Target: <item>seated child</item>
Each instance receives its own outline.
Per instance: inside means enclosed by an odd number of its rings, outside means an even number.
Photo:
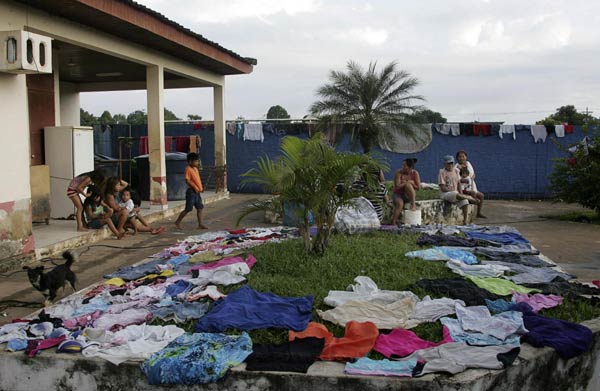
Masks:
[[[107,225],[113,234],[119,239],[123,237],[125,233],[119,233],[113,223],[111,219],[113,211],[102,200],[99,189],[95,186],[91,185],[88,188],[88,193],[89,195],[86,199],[83,205],[88,227],[92,229],[99,229],[105,225]]]
[[[134,234],[138,232],[149,232],[153,234],[159,234],[164,232],[165,228],[161,226],[161,227],[155,229],[151,227],[139,213],[140,209],[134,205],[133,201],[131,198],[131,192],[129,188],[125,188],[120,195],[121,202],[119,203],[119,207],[127,209],[129,218],[126,224],[126,227],[134,228]]]
[[[478,204],[480,202],[475,197],[476,193],[473,189],[472,182],[468,168],[462,167],[459,171],[460,176],[459,185],[460,192],[465,195],[469,196],[467,199],[472,203]]]

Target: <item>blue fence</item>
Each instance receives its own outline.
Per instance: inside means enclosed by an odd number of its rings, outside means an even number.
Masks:
[[[478,188],[489,196],[509,198],[537,198],[550,196],[549,185],[549,175],[553,169],[553,159],[566,156],[550,140],[555,135],[549,135],[545,143],[535,144],[529,131],[516,132],[516,140],[506,135],[503,140],[496,136],[461,136],[455,137],[434,132],[431,144],[423,151],[409,155],[392,153],[375,148],[374,152],[381,154],[389,163],[391,170],[386,174],[386,178],[391,180],[395,171],[406,157],[416,157],[418,161],[416,168],[420,173],[423,182],[437,182],[438,170],[443,166],[442,159],[444,155],[455,155],[456,151],[463,149],[468,152],[469,159],[476,171]],[[233,192],[261,192],[260,188],[253,186],[240,187],[241,174],[254,167],[258,157],[266,155],[275,160],[280,154],[280,144],[282,136],[265,132],[264,142],[245,142],[227,133],[227,149],[228,189]],[[191,124],[167,124],[165,132],[167,136],[199,135],[202,141],[200,153],[203,165],[214,166],[214,134],[212,126],[204,126],[198,129]],[[129,136],[129,126],[117,125],[96,138],[98,152],[111,156],[117,156],[116,136]],[[563,145],[571,145],[580,140],[584,135],[581,128],[576,126],[574,132],[556,140]],[[131,137],[147,136],[147,126],[131,126]],[[350,150],[349,139],[344,139],[337,147],[341,152]],[[135,141],[131,153],[135,156],[138,150]],[[298,137],[309,137],[305,134]]]

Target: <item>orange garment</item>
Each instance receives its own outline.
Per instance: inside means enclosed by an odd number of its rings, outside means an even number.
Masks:
[[[185,170],[185,174],[184,172],[186,183],[197,192],[201,192],[203,191],[203,187],[198,169],[194,167],[192,167],[188,165]]]
[[[301,332],[289,331],[289,341],[299,338],[315,337],[325,339],[325,346],[319,358],[322,360],[346,360],[366,356],[372,349],[377,339],[379,332],[375,324],[371,322],[361,322],[351,321],[346,324],[345,332],[345,336],[340,338],[335,338],[322,323],[310,322],[307,328]]]

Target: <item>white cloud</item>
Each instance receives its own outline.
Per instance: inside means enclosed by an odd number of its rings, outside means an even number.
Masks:
[[[364,28],[354,28],[344,32],[338,33],[338,38],[345,41],[352,42],[360,42],[376,46],[384,44],[388,38],[388,32],[384,29],[370,28],[372,27],[366,27]]]

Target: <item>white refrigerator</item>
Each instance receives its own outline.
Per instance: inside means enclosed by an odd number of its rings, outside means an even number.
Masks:
[[[45,161],[50,170],[51,202],[51,218],[65,218],[74,213],[76,208],[66,194],[67,186],[74,177],[82,173],[94,170],[94,161],[93,128],[84,126],[59,126],[57,127],[44,127]]]

